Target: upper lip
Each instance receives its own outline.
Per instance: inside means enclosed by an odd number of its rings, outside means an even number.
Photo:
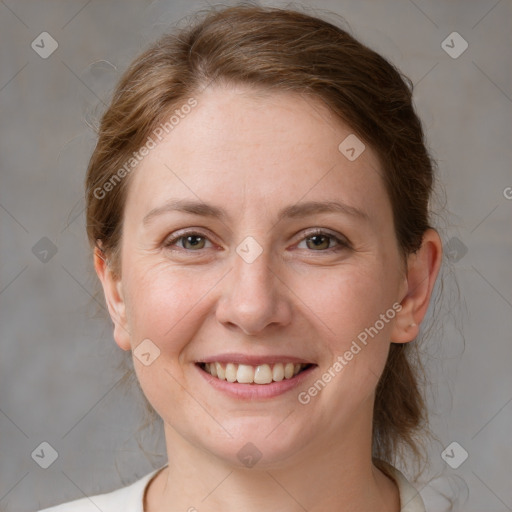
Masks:
[[[225,353],[212,356],[209,356],[196,362],[200,363],[213,363],[211,362],[227,363],[244,364],[254,366],[265,364],[285,363],[306,364],[315,364],[308,360],[292,356],[282,355],[249,355],[238,353]]]

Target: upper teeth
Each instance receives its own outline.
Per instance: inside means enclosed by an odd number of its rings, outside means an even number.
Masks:
[[[271,383],[273,381],[281,381],[284,379],[289,379],[298,374],[301,370],[307,366],[306,364],[282,363],[276,363],[272,365],[267,364],[263,364],[256,366],[241,364],[229,363],[225,364],[217,362],[204,363],[204,369],[213,376],[229,382],[265,384]]]

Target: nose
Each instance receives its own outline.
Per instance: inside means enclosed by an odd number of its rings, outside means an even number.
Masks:
[[[262,253],[253,261],[249,263],[235,252],[233,259],[233,267],[223,284],[222,293],[218,301],[216,313],[218,321],[231,329],[237,328],[247,335],[257,335],[269,329],[277,329],[288,325],[291,321],[292,309],[290,300],[291,290],[286,286],[284,276],[280,274],[276,264],[272,265],[270,250],[265,248]]]

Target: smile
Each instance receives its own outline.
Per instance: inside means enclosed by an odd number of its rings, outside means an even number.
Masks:
[[[211,362],[207,363],[198,363],[201,369],[212,376],[220,380],[232,383],[264,385],[291,379],[311,366],[311,364],[297,363],[281,363],[252,365],[232,363]]]

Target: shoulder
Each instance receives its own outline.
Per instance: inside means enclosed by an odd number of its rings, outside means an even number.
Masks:
[[[119,512],[120,509],[124,512],[143,512],[143,501],[145,489],[150,481],[162,468],[148,474],[131,484],[127,486],[108,493],[83,498],[52,507],[40,510],[39,512],[98,512],[99,509],[103,512]]]
[[[406,478],[398,469],[384,461],[380,461],[382,466],[385,471],[395,482],[399,491],[401,512],[426,512],[425,506],[422,498],[419,492]]]

